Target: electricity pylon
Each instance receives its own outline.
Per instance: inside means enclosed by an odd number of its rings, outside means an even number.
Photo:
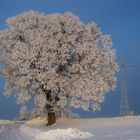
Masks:
[[[120,111],[120,116],[126,116],[130,113],[128,101],[127,96],[127,91],[126,88],[127,90],[126,81],[126,75],[125,68],[133,67],[136,65],[130,64],[121,63],[120,66],[121,80],[121,96]]]

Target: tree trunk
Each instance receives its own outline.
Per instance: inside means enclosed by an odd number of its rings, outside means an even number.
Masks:
[[[56,123],[56,119],[55,114],[54,112],[49,112],[48,115],[48,121],[47,125],[49,126],[55,124]]]
[[[50,103],[52,103],[51,92],[52,91],[48,91],[46,92],[46,96],[48,103],[46,105],[46,109],[48,113],[48,121],[47,126],[48,126],[52,125],[56,123],[56,119],[54,109],[54,105]]]

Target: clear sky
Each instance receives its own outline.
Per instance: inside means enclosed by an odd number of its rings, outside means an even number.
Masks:
[[[127,92],[130,109],[134,110],[135,114],[140,114],[140,0],[0,0],[0,29],[5,29],[5,21],[8,17],[15,16],[23,12],[31,10],[35,10],[39,12],[42,12],[46,14],[55,13],[63,13],[67,11],[70,11],[79,16],[84,23],[88,23],[92,21],[96,22],[97,24],[105,34],[111,34],[113,41],[113,47],[116,49],[118,62],[121,62],[121,60],[128,64],[135,64],[135,67],[126,69],[127,73]],[[86,117],[99,116],[103,117],[110,116],[115,116],[119,115],[120,101],[120,76],[118,72],[117,77],[118,77],[117,88],[115,92],[108,94],[106,98],[105,103],[103,103],[101,111],[96,113],[78,111],[82,117]],[[4,88],[4,80],[1,76],[0,81],[0,118],[11,119],[18,116],[19,105],[18,107],[15,102],[15,98],[8,98],[3,96]]]

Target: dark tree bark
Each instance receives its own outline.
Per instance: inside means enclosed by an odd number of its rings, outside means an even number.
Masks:
[[[49,126],[55,124],[56,122],[55,112],[48,112],[48,121],[47,125]]]
[[[48,102],[45,107],[46,107],[47,113],[48,111],[48,121],[47,125],[49,126],[55,124],[56,122],[56,118],[54,110],[54,106],[49,104],[50,103],[52,103],[51,95],[51,91],[47,91],[46,93],[46,97]]]

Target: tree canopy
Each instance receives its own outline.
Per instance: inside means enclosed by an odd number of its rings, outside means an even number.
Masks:
[[[34,100],[34,106],[44,110],[45,106],[48,110],[53,106],[50,111],[55,111],[58,107],[63,108],[68,104],[72,107],[77,108],[82,108],[87,111],[90,107],[94,110],[98,110],[101,104],[104,100],[105,94],[112,90],[114,90],[116,86],[116,80],[115,73],[118,69],[118,65],[116,59],[115,51],[112,47],[111,37],[102,33],[95,23],[85,24],[78,19],[80,18],[71,13],[44,15],[34,11],[30,11],[11,18],[6,21],[7,25],[6,29],[0,30],[0,47],[1,49],[0,60],[6,63],[5,67],[0,71],[5,77],[6,81],[5,88],[5,95],[9,96],[13,95],[17,97],[17,103],[24,103]]]

